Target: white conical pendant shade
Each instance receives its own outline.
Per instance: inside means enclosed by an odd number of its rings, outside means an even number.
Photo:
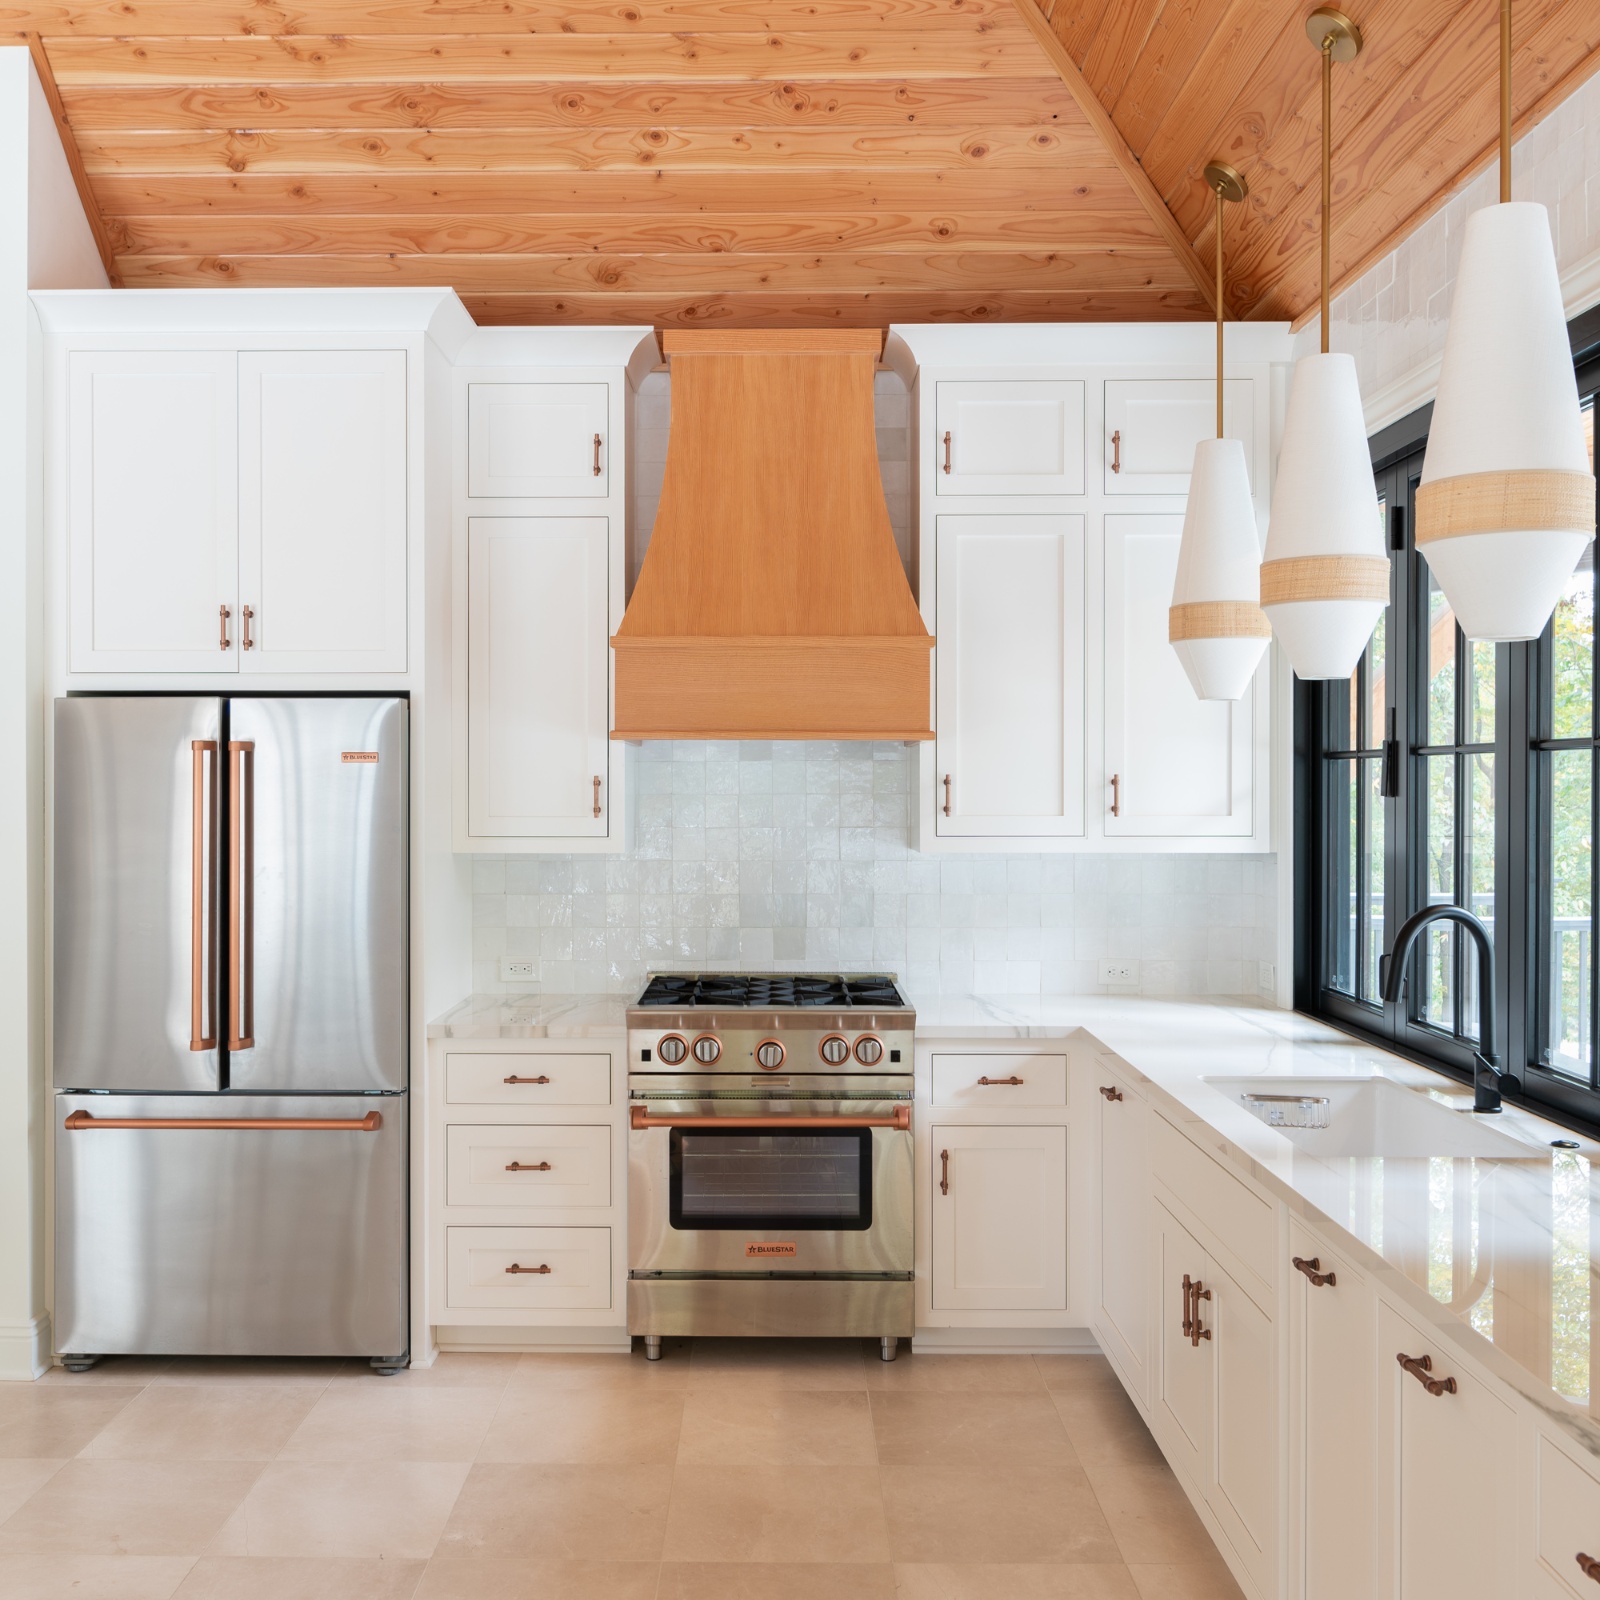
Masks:
[[[1584,442],[1576,383],[1548,217],[1542,204],[1508,202],[1476,211],[1467,223],[1417,507],[1416,540],[1469,639],[1508,641],[1538,637],[1595,529],[1595,486]]]
[[[1260,602],[1295,673],[1304,679],[1341,679],[1350,676],[1389,597],[1389,570],[1354,360],[1349,355],[1322,353],[1301,358],[1295,368],[1272,502],[1268,539],[1260,579]]]
[[[1270,638],[1270,627],[1257,602],[1260,559],[1260,546],[1243,446],[1234,439],[1204,439],[1197,444],[1169,618],[1169,639],[1199,699],[1236,701],[1246,693]]]

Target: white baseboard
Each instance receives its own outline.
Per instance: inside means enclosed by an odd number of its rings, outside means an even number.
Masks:
[[[617,1327],[522,1327],[494,1326],[484,1327],[435,1325],[431,1331],[439,1353],[545,1353],[554,1354],[611,1353],[625,1355],[631,1352],[631,1339],[625,1330]]]
[[[918,1328],[911,1345],[914,1354],[1059,1355],[1098,1355],[1100,1347],[1088,1328],[1029,1328],[1017,1329],[965,1327]]]
[[[29,1381],[38,1377],[53,1364],[48,1315],[41,1315],[26,1323],[0,1324],[0,1381]]]

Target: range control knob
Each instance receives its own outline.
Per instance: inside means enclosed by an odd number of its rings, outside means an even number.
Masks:
[[[719,1039],[709,1034],[702,1034],[693,1041],[692,1051],[696,1061],[703,1065],[713,1064],[720,1058],[722,1047]]]
[[[854,1050],[856,1058],[861,1064],[869,1066],[874,1065],[881,1061],[884,1053],[881,1041],[873,1035],[865,1035],[857,1040]]]
[[[824,1037],[818,1045],[819,1054],[825,1063],[835,1066],[845,1063],[850,1057],[850,1046],[845,1036],[834,1034]]]
[[[656,1047],[656,1055],[658,1060],[668,1065],[675,1065],[684,1061],[688,1052],[688,1045],[681,1036],[674,1034],[667,1034],[660,1039]]]
[[[784,1044],[774,1039],[768,1039],[758,1045],[755,1052],[756,1061],[761,1068],[768,1071],[776,1070],[783,1064],[786,1054]]]

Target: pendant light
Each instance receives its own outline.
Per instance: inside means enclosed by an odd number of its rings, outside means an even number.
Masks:
[[[1423,472],[1416,498],[1416,540],[1468,639],[1507,641],[1538,638],[1595,530],[1595,481],[1588,458],[1548,216],[1544,205],[1511,201],[1511,0],[1500,0],[1500,204],[1478,210],[1468,218]]]
[[[1333,63],[1354,61],[1362,46],[1361,33],[1348,16],[1324,7],[1307,18],[1307,33],[1322,56],[1322,114],[1321,353],[1302,358],[1295,366],[1284,429],[1260,585],[1260,602],[1295,673],[1304,679],[1343,679],[1353,672],[1389,595],[1389,571],[1354,360],[1350,355],[1329,353],[1331,250],[1331,88]]]
[[[1199,699],[1234,701],[1246,694],[1272,631],[1258,603],[1260,545],[1243,445],[1224,436],[1224,320],[1223,228],[1225,203],[1242,201],[1248,194],[1247,183],[1233,167],[1215,161],[1205,168],[1205,179],[1216,195],[1216,300],[1217,304],[1216,439],[1201,440],[1196,447],[1169,620],[1169,639]]]

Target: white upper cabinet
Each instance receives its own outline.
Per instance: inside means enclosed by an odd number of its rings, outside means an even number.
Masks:
[[[608,520],[603,517],[474,517],[469,522],[468,792],[470,833],[482,837],[604,838],[609,826]]]
[[[1109,381],[1105,383],[1104,453],[1104,490],[1109,495],[1187,495],[1196,443],[1216,436],[1215,380],[1134,379]],[[1255,487],[1255,441],[1254,386],[1250,380],[1229,379],[1224,386],[1224,436],[1241,441]]]
[[[406,355],[404,351],[249,351],[239,355],[240,599],[241,666],[245,672],[402,672],[406,666],[407,483]]]
[[[1085,383],[1075,380],[1024,380],[998,381],[941,381],[937,384],[936,425],[938,459],[937,492],[942,495],[1080,495],[1084,494]]]
[[[230,351],[79,351],[67,362],[66,516],[68,529],[69,671],[232,672],[238,667],[235,358]]]
[[[1166,636],[1182,527],[1181,515],[1107,515],[1105,521],[1104,683],[1106,784],[1103,825],[1106,836],[1249,836],[1252,832],[1254,686],[1239,703],[1198,700]]]
[[[1083,700],[1084,520],[1081,516],[1002,514],[944,515],[938,518],[938,603],[936,667],[937,832],[941,835],[1033,836],[1083,833]]]
[[[605,498],[610,494],[609,387],[606,383],[472,382],[469,387],[468,494],[474,499]]]

